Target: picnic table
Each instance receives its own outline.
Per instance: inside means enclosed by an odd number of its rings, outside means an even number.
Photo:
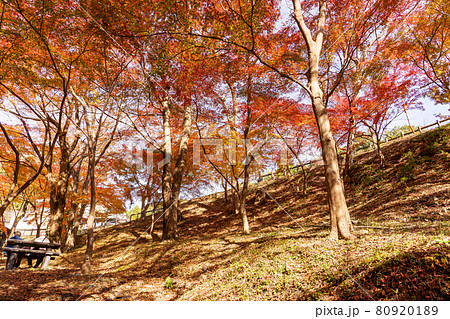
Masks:
[[[55,256],[59,256],[59,252],[52,250],[60,248],[61,244],[55,243],[38,242],[32,241],[19,240],[7,239],[7,245],[14,247],[4,247],[3,250],[7,252],[6,270],[10,270],[13,269],[19,254],[23,254],[25,256],[29,253],[36,255],[43,255],[44,257],[43,261],[41,265],[41,269],[44,269],[48,267],[50,260],[55,258]]]

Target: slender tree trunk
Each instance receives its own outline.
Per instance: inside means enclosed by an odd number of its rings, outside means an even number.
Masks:
[[[239,210],[243,224],[243,230],[244,234],[249,234],[250,230],[246,210],[246,200],[248,188],[249,178],[250,176],[249,171],[251,163],[254,158],[249,152],[247,142],[249,138],[250,127],[252,115],[251,108],[247,106],[247,117],[244,130],[245,152],[246,158],[244,164],[244,178],[243,182],[242,189],[239,195]],[[247,80],[247,105],[251,105],[251,93],[252,87],[251,76],[249,76]]]
[[[303,163],[291,146],[286,140],[284,136],[282,135],[278,129],[276,129],[276,130],[278,134],[283,140],[285,144],[285,145],[292,154],[298,160],[300,168],[301,168],[303,180],[302,190],[302,194],[306,196],[307,190],[307,180],[308,176]],[[301,193],[300,192],[300,179],[298,179],[297,192]],[[298,167],[296,171],[297,173],[298,171]]]
[[[14,234],[15,231],[17,226],[20,221],[20,220],[24,218],[26,214],[28,203],[28,201],[25,201],[17,214],[15,214],[15,218],[10,230],[10,234]]]
[[[90,206],[89,215],[87,221],[87,230],[86,249],[84,262],[81,268],[81,273],[85,275],[90,273],[92,264],[93,253],[94,237],[94,224],[96,216],[96,199],[95,176],[95,149],[90,151],[92,152],[91,156],[89,166],[90,192],[91,190]]]
[[[232,101],[232,112],[230,129],[231,137],[231,144],[235,149],[232,151],[236,152],[237,142],[237,120],[239,109],[236,88],[232,82],[226,81],[231,93]],[[231,178],[233,185],[232,192],[232,196],[233,210],[235,215],[240,214],[240,201],[238,191],[239,193],[239,182],[236,176],[235,167],[236,169],[236,163],[232,161],[230,164],[231,168]]]
[[[380,137],[379,139],[377,135],[377,141],[376,145],[377,151],[377,156],[379,160],[381,166],[385,165],[384,164],[384,160],[385,158],[382,152],[381,147],[381,142]]]
[[[377,157],[379,161],[382,166],[384,165],[384,156],[381,149],[381,140],[378,134],[373,127],[367,124],[366,125],[368,126],[370,134],[372,139],[373,147],[376,151],[376,159]]]
[[[304,164],[300,164],[300,165],[302,172],[303,181],[302,188],[302,194],[304,197],[307,193],[308,180],[308,176],[306,171],[304,167]]]
[[[363,83],[365,79],[363,73],[362,64],[366,59],[367,54],[369,49],[371,45],[368,45],[360,49],[359,47],[356,51],[357,58],[355,62],[356,64],[355,66],[356,70],[355,74],[356,84],[353,88],[353,97],[351,97],[351,94],[347,93],[347,97],[349,106],[349,127],[347,141],[347,145],[345,165],[344,172],[343,171],[344,177],[349,175],[353,167],[355,150],[356,122],[354,114],[351,108],[356,104],[354,103],[359,103],[360,95],[361,97]],[[347,89],[345,83],[344,85],[347,92]]]
[[[39,224],[37,225],[37,229],[36,236],[37,238],[40,237],[41,228],[41,224]]]
[[[227,179],[223,179],[222,181],[222,185],[224,189],[224,198],[226,205],[228,202],[228,186],[226,180]]]
[[[249,176],[249,167],[250,163],[247,165],[245,165],[244,170],[244,179],[241,194],[240,192],[239,211],[243,224],[243,230],[244,234],[250,234],[250,230],[246,209],[246,200],[248,188]]]
[[[149,209],[151,202],[150,204],[150,199],[148,195],[148,194],[147,190],[146,192],[142,192],[141,197],[141,214],[140,218],[143,219],[144,219],[147,217],[147,213]]]
[[[408,123],[409,126],[412,133],[415,133],[414,127],[412,126],[407,110],[407,106],[405,102],[404,101],[403,99],[403,107]]]
[[[152,237],[153,239],[154,235],[154,225],[155,221],[156,207],[154,202],[153,205],[154,205],[153,207],[151,215],[151,223],[150,234]]]
[[[285,166],[283,172],[285,177],[290,177],[291,175],[290,168],[289,164]]]
[[[243,224],[243,230],[244,234],[250,234],[250,229],[247,215],[246,208],[245,198],[242,198],[241,203],[239,209]]]
[[[42,228],[44,214],[45,208],[45,198],[42,203],[42,207],[39,213],[36,209],[35,212],[35,217],[37,232],[36,237],[40,237],[41,228]]]
[[[231,182],[233,186],[231,190],[232,206],[233,212],[236,216],[241,213],[240,212],[240,206],[239,193],[241,192],[239,184],[239,181],[236,175],[235,169],[236,167],[237,166],[233,165],[231,171],[232,171],[231,178]]]
[[[173,220],[169,220],[169,217],[173,219],[173,215],[170,215],[170,210],[172,206],[172,169],[171,165],[172,161],[172,152],[171,129],[170,125],[171,117],[171,113],[169,101],[167,100],[162,101],[163,115],[163,125],[164,143],[163,152],[164,152],[162,180],[163,209],[163,239],[168,239],[177,234],[172,230],[174,229],[170,230],[170,227],[173,227]],[[176,218],[175,223],[176,225]]]
[[[121,112],[119,112],[114,120],[114,124],[110,128],[110,132],[107,132],[108,128],[107,119],[111,118],[106,115],[106,107],[97,113],[97,109],[88,104],[83,98],[78,96],[72,89],[72,94],[80,103],[83,107],[85,130],[88,134],[85,134],[88,154],[88,178],[90,185],[90,208],[87,223],[87,233],[85,258],[81,270],[81,274],[89,274],[91,270],[94,247],[94,225],[96,217],[96,202],[95,167],[106,152],[114,138],[115,133],[117,129]],[[72,151],[76,143],[71,146]],[[106,137],[105,139],[100,137]]]
[[[170,240],[178,238],[178,232],[177,227],[179,204],[179,196],[186,162],[188,146],[190,137],[192,123],[191,104],[187,103],[185,107],[184,113],[183,128],[180,140],[179,152],[173,174],[171,205],[166,213],[165,217],[167,217],[165,228],[163,230],[163,240]]]
[[[308,79],[308,92],[310,96],[319,132],[325,171],[325,177],[331,220],[331,227],[330,238],[335,239],[341,237],[347,239],[352,239],[356,237],[351,232],[351,222],[345,198],[343,183],[340,176],[338,156],[336,149],[335,141],[332,135],[330,123],[327,109],[324,103],[323,93],[320,87],[319,80],[319,62],[323,41],[325,29],[326,1],[319,1],[319,15],[318,19],[316,39],[313,39],[311,32],[306,25],[303,16],[300,0],[293,0],[294,10],[294,18],[306,42],[308,49],[308,56],[309,68],[307,73]]]
[[[240,192],[238,179],[234,177],[232,181],[234,184],[234,188],[232,191],[233,209],[234,214],[236,215],[240,214],[240,203],[239,196],[238,192]]]
[[[157,211],[157,207],[159,206],[159,202],[156,202],[156,204],[154,200],[153,205],[153,207],[151,217],[151,221],[150,234],[153,240],[159,240],[158,236],[155,234],[154,233],[155,216]]]
[[[335,145],[335,141],[332,135],[327,110],[323,104],[321,97],[320,90],[317,83],[316,89],[312,90],[313,94],[312,103],[318,126],[322,150],[322,157],[324,162],[325,174],[325,178],[331,218],[331,228],[330,237],[334,239],[341,237],[347,239],[353,239],[355,236],[351,234],[351,222],[345,198],[343,183],[340,177],[339,168],[339,163]]]
[[[351,114],[349,122],[349,131],[347,139],[347,145],[345,163],[344,173],[344,177],[348,175],[353,168],[355,151],[354,143],[355,137],[355,120],[353,114]]]
[[[377,136],[375,131],[372,127],[368,125],[369,131],[371,137],[372,143],[372,148],[375,149],[377,148]]]

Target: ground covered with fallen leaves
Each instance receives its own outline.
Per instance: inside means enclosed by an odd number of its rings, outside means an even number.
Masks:
[[[326,197],[320,166],[309,171],[307,194],[301,193],[302,174],[286,177],[252,186],[247,207],[252,234],[242,235],[239,217],[232,215],[222,193],[186,202],[182,205],[184,220],[179,224],[180,239],[172,242],[162,242],[153,238],[146,232],[151,224],[148,219],[97,230],[92,274],[84,276],[79,273],[85,247],[81,247],[54,260],[46,270],[27,269],[25,260],[20,270],[4,271],[6,258],[0,259],[0,300],[372,300],[450,300],[449,240],[450,182],[450,131],[448,127],[387,144],[383,149],[387,161],[382,168],[371,150],[358,155],[355,168],[345,183],[348,203],[357,239],[352,241],[332,241],[327,238],[329,226]],[[260,185],[271,195],[254,201]],[[161,236],[161,226],[158,222],[155,232]]]

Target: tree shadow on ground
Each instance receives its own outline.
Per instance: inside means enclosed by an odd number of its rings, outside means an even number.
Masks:
[[[371,260],[363,262],[349,270],[348,274],[355,280],[350,279],[346,273],[336,273],[331,277],[326,272],[322,273],[323,279],[327,284],[319,289],[312,291],[305,298],[309,300],[321,299],[322,294],[333,291],[332,299],[339,300],[384,300],[434,301],[450,299],[450,284],[448,280],[450,273],[449,263],[450,259],[450,247],[446,244],[439,244],[428,248],[412,250],[384,260]]]

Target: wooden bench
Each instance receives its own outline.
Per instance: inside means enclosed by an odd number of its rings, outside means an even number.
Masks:
[[[41,265],[41,269],[47,268],[50,260],[55,258],[55,256],[59,256],[59,252],[53,251],[53,249],[59,249],[62,244],[30,241],[7,239],[7,245],[14,247],[4,247],[3,250],[7,252],[6,270],[12,270],[20,254],[24,256],[29,253],[35,255],[41,255],[44,257]],[[45,247],[45,250],[41,249]]]

